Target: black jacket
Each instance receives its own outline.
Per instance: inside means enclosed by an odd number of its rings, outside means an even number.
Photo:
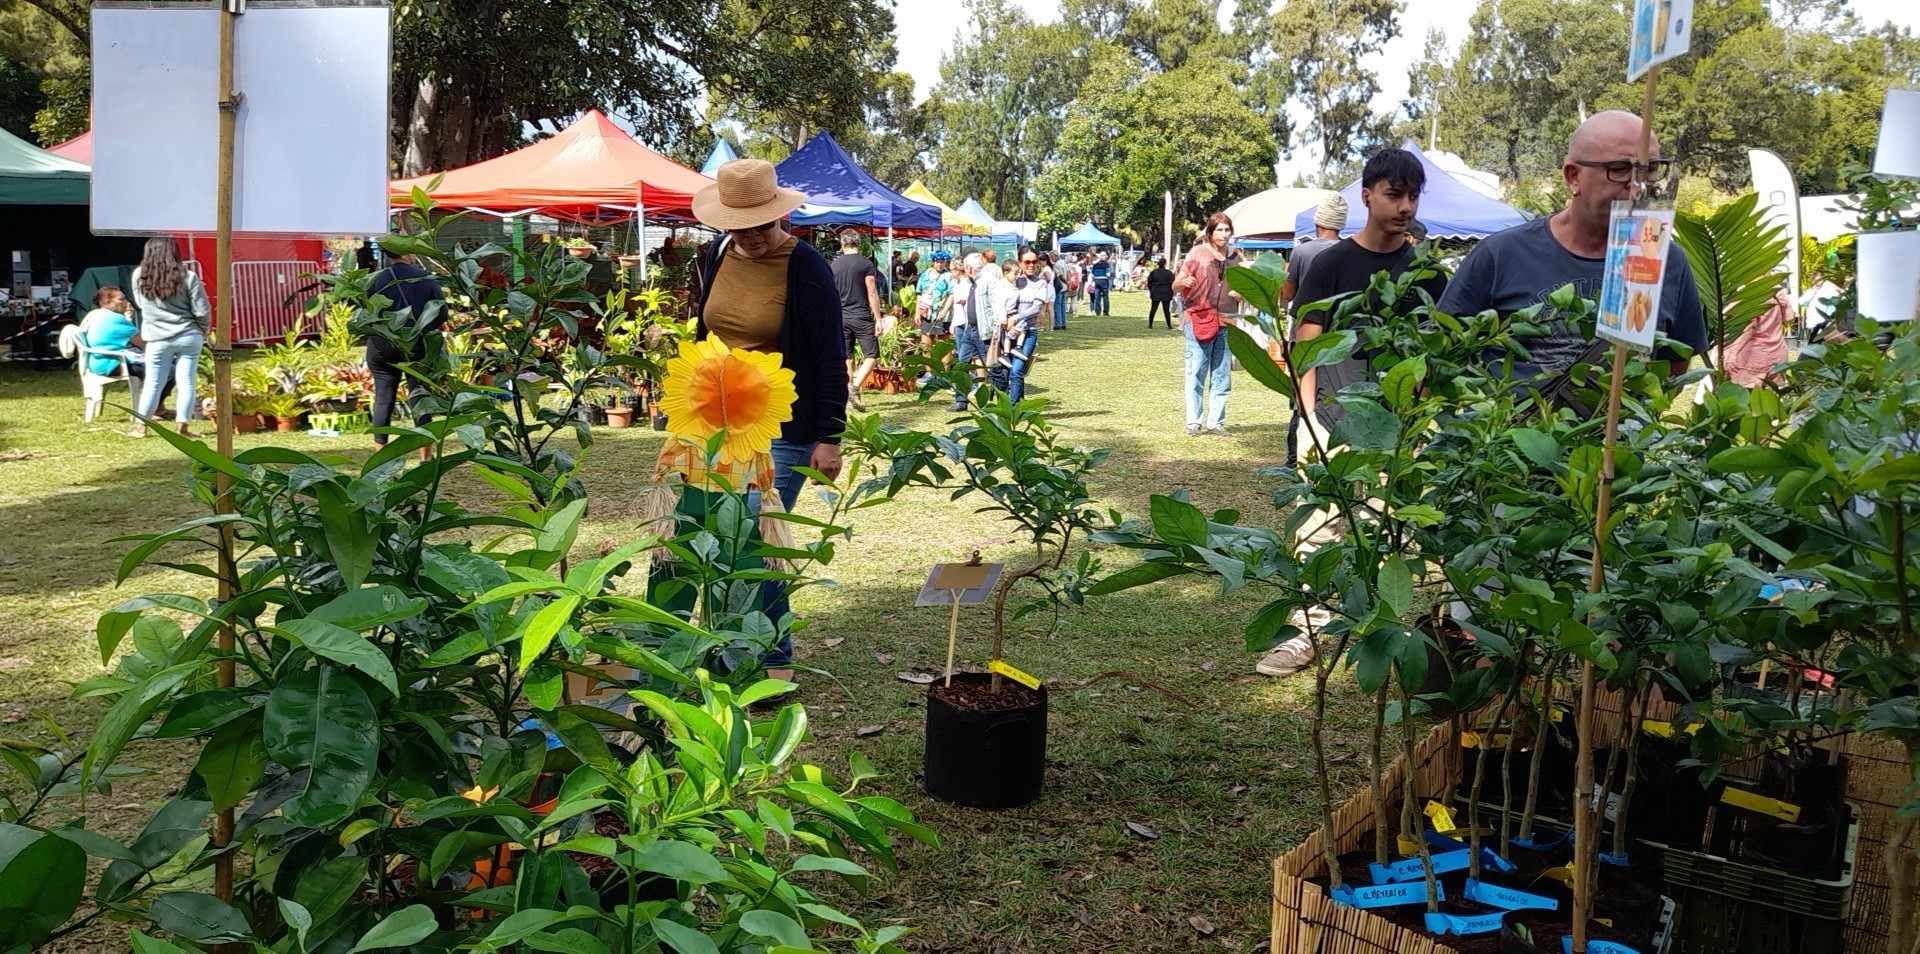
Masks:
[[[838,443],[845,428],[848,378],[840,299],[827,260],[805,240],[797,240],[789,261],[786,299],[779,343],[783,366],[794,373],[797,393],[792,419],[782,426],[781,439],[793,444]],[[709,335],[704,316],[707,296],[718,268],[723,262],[724,240],[703,246],[696,274],[699,321],[696,335],[703,340]]]

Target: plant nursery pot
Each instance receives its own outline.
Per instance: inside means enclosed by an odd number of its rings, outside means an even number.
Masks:
[[[632,408],[621,407],[617,408],[609,408],[605,410],[606,423],[609,427],[618,428],[626,428],[631,426],[634,413]]]
[[[657,412],[652,415],[651,426],[654,431],[665,431],[667,427],[668,421],[667,416],[663,413]]]
[[[253,433],[262,429],[262,418],[257,414],[234,414],[233,419],[233,424],[236,433]]]
[[[567,250],[568,254],[577,259],[587,259],[593,256],[595,250],[591,248],[569,247]]]
[[[1032,690],[1005,679],[1000,692],[990,694],[991,676],[979,673],[955,673],[950,687],[937,680],[928,690],[924,763],[925,788],[931,796],[955,804],[991,809],[1012,808],[1028,804],[1039,796],[1043,783],[1046,749],[1047,689]]]
[[[274,418],[275,428],[276,432],[293,432],[298,430],[300,419],[297,415],[292,417],[278,417]]]
[[[621,267],[629,270],[639,268],[643,261],[643,257],[639,255],[628,254],[619,256],[618,260]]]

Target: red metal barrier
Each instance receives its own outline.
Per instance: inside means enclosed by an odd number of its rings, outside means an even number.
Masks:
[[[234,293],[234,340],[238,343],[258,343],[282,338],[301,317],[307,304],[321,289],[311,274],[325,269],[319,261],[234,261],[231,287]],[[317,333],[319,328],[307,328],[307,333]]]

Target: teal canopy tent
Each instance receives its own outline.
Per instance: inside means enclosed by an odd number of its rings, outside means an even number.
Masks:
[[[710,178],[714,177],[721,166],[734,160],[738,157],[730,142],[724,138],[718,138],[713,149],[701,170],[701,174]]]
[[[90,167],[38,148],[0,129],[0,205],[87,205],[90,192]]]
[[[1089,221],[1073,232],[1058,239],[1058,245],[1062,248],[1074,247],[1079,248],[1102,246],[1110,246],[1119,247],[1123,245],[1120,239],[1103,232]]]

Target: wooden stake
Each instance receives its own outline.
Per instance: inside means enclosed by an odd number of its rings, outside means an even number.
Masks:
[[[1592,911],[1594,881],[1591,875],[1597,836],[1593,763],[1593,716],[1596,679],[1592,661],[1583,661],[1577,728],[1578,747],[1576,766],[1573,932],[1572,954],[1587,954],[1587,927]],[[1611,517],[1611,483],[1614,476],[1619,420],[1627,352],[1624,345],[1613,346],[1601,473],[1597,489],[1594,545],[1588,593],[1599,593],[1603,586],[1607,528]],[[1643,127],[1637,155],[1636,178],[1650,158],[1654,97],[1660,70],[1657,64],[1647,72],[1641,117]],[[1625,735],[1628,744],[1633,744],[1633,735]]]
[[[219,18],[219,110],[216,206],[216,277],[219,287],[214,326],[216,449],[223,457],[233,456],[233,430],[231,381],[233,294],[231,275],[235,144],[239,98],[235,85],[235,26],[245,0],[225,0]],[[238,584],[231,524],[221,524],[217,592],[222,607],[233,598]],[[231,622],[223,622],[218,629],[217,646],[223,657],[218,664],[218,685],[224,688],[235,685],[234,632]],[[233,853],[223,851],[215,860],[215,895],[225,903],[233,900]],[[234,811],[230,806],[218,815],[210,845],[217,850],[231,843],[234,830]],[[233,513],[231,479],[224,474],[216,474],[216,513]]]
[[[950,617],[949,645],[945,673],[945,686],[950,687],[954,670],[957,640],[957,625],[963,590],[953,590]]]

